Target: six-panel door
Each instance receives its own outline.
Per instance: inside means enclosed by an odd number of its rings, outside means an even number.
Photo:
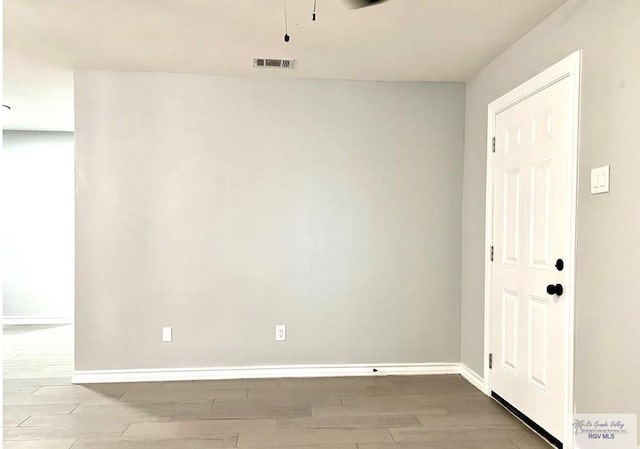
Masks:
[[[494,211],[493,224],[494,260],[492,267],[492,346],[493,357],[492,390],[558,439],[562,441],[565,422],[564,410],[565,392],[565,360],[567,356],[566,303],[563,297],[547,293],[547,286],[565,283],[566,271],[559,271],[555,266],[557,259],[567,257],[570,246],[570,184],[571,124],[570,120],[571,84],[566,78],[497,114],[495,124],[496,152],[494,156]]]

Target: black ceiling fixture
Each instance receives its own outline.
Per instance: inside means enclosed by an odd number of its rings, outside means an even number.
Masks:
[[[346,0],[351,6],[353,9],[357,9],[365,7],[372,6],[381,3],[388,0]]]
[[[388,0],[345,0],[351,7],[353,9],[358,9],[382,3]],[[284,42],[290,42],[290,35],[288,34],[287,11],[286,4],[286,0],[283,0],[284,23],[285,27]],[[313,6],[312,17],[312,21],[316,22],[317,14],[317,0],[314,0]]]

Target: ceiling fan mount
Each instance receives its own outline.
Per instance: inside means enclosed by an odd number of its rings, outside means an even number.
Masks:
[[[373,6],[387,1],[389,0],[345,0],[351,7],[353,9],[360,9],[366,7]],[[286,0],[283,0],[284,12],[284,19],[285,27],[284,42],[288,43],[290,40],[290,36],[288,33],[287,19],[287,15]],[[313,7],[312,17],[312,21],[315,23],[317,14],[317,0],[314,0]]]
[[[346,0],[349,5],[354,9],[358,9],[370,6],[373,6],[377,4],[384,2],[388,0]]]

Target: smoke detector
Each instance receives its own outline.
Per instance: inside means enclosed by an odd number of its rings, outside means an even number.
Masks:
[[[253,58],[253,66],[260,68],[272,68],[293,69],[295,65],[295,59],[287,59],[265,58]]]

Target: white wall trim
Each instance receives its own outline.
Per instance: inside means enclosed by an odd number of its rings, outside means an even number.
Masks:
[[[484,380],[479,374],[472,370],[467,366],[461,363],[460,368],[460,375],[468,382],[479,390],[484,393],[485,391],[484,384]]]
[[[77,384],[133,382],[211,380],[273,378],[310,377],[380,376],[391,375],[427,375],[460,374],[461,363],[416,363],[414,364],[352,364],[330,365],[296,365],[237,367],[154,369],[93,370],[81,371],[74,371],[72,377],[72,383]]]
[[[561,80],[569,77],[572,93],[571,117],[572,133],[570,166],[571,186],[569,206],[570,212],[570,236],[569,253],[566,258],[568,267],[565,297],[568,304],[565,341],[568,354],[565,367],[566,374],[565,383],[565,414],[569,417],[566,421],[563,442],[565,449],[575,449],[572,423],[575,412],[574,387],[575,325],[575,295],[576,275],[575,271],[576,251],[576,223],[579,143],[582,50],[578,50],[488,105],[487,152],[486,185],[485,252],[484,332],[484,390],[486,394],[491,395],[491,371],[488,366],[489,355],[492,351],[491,344],[492,339],[491,324],[492,269],[490,259],[490,247],[493,243],[493,194],[494,170],[492,152],[492,138],[495,132],[496,115],[523,100]]]
[[[2,325],[52,325],[73,324],[73,317],[46,317],[24,316],[8,316],[2,318]]]

